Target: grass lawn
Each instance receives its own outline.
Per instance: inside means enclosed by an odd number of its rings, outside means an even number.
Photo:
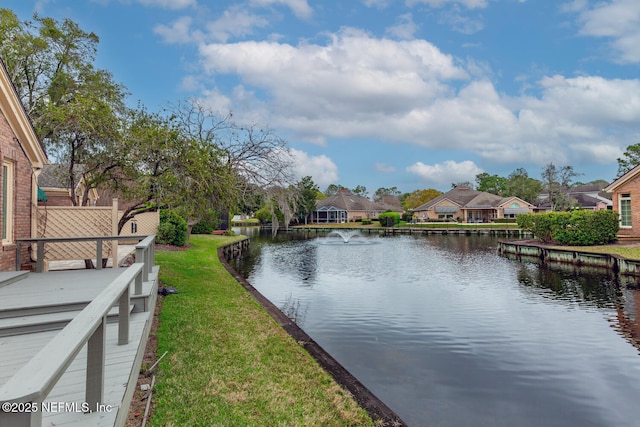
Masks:
[[[317,363],[306,351],[291,338],[223,267],[217,257],[217,247],[238,238],[234,237],[193,235],[187,251],[156,251],[156,261],[160,268],[160,279],[164,286],[175,286],[179,293],[165,297],[157,335],[159,355],[169,352],[161,361],[154,394],[154,411],[150,421],[151,426],[367,426],[375,425],[366,412]]]

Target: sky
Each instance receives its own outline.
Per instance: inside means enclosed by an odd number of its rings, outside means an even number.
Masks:
[[[86,31],[96,33],[100,39],[96,66],[107,70],[128,89],[131,107],[140,102],[150,111],[159,111],[168,104],[194,98],[221,114],[232,112],[237,123],[265,126],[287,141],[294,157],[296,177],[310,176],[322,191],[331,183],[351,188],[365,186],[370,196],[379,188],[395,187],[402,192],[431,188],[448,191],[452,183],[475,182],[475,175],[484,172],[505,177],[518,168],[524,168],[532,178],[540,179],[544,165],[572,166],[579,175],[575,181],[612,180],[617,176],[617,160],[629,145],[640,143],[640,0],[215,0],[2,0],[0,6],[14,11],[24,21],[34,13],[59,20],[70,18]]]

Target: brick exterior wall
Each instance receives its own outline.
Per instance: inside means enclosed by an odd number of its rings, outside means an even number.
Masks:
[[[613,193],[612,200],[612,206],[614,211],[619,212],[619,199],[621,194],[630,194],[631,198],[631,208],[632,228],[620,228],[618,235],[619,238],[625,238],[640,239],[640,175],[618,187]]]
[[[12,161],[14,165],[14,181],[13,216],[14,222],[11,242],[15,242],[15,238],[31,238],[32,200],[32,185],[33,173],[31,164],[11,129],[4,115],[0,111],[0,165],[6,160]],[[15,243],[3,244],[0,254],[0,271],[15,271],[15,263],[16,247]],[[28,250],[25,246],[21,255],[21,260],[28,260]],[[0,203],[2,203],[3,194],[0,190]],[[2,174],[2,168],[0,168],[0,179]],[[1,222],[5,218],[0,218]]]

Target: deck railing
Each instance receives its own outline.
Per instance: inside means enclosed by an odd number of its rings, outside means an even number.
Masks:
[[[142,279],[147,279],[154,262],[154,253],[155,235],[147,237],[136,246],[136,263],[129,267],[122,273],[45,346],[0,388],[0,427],[33,427],[42,425],[42,404],[82,348],[87,344],[86,392],[83,407],[89,411],[96,410],[103,401],[104,397],[105,355],[107,314],[117,302],[119,308],[118,321],[118,345],[125,345],[129,343],[130,299],[131,284],[135,282],[134,294],[142,294]]]
[[[132,235],[128,236],[101,236],[79,237],[36,238],[16,239],[16,270],[21,270],[21,250],[23,244],[36,244],[37,249],[36,268],[36,272],[44,272],[44,264],[45,244],[50,243],[68,243],[92,241],[96,241],[96,269],[102,269],[102,247],[104,241],[108,241],[137,240],[138,242],[152,236],[140,235]],[[114,257],[113,268],[117,267],[117,251],[114,251],[113,256]]]

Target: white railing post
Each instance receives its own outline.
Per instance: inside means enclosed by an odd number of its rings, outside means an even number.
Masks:
[[[37,244],[37,255],[36,268],[36,272],[40,273],[44,271],[44,241],[38,241]]]
[[[120,297],[119,302],[119,314],[118,341],[118,345],[125,345],[129,343],[129,334],[130,312],[130,286],[127,286],[126,289]]]
[[[102,239],[97,237],[96,242],[96,269],[100,270],[101,268],[102,270]]]
[[[141,295],[142,293],[142,289],[143,281],[142,274],[137,274],[135,278],[135,287],[134,294],[137,295]]]
[[[91,409],[102,403],[104,395],[104,369],[105,365],[106,327],[107,318],[105,314],[100,323],[87,342],[87,359],[86,382],[86,396],[85,400]]]

